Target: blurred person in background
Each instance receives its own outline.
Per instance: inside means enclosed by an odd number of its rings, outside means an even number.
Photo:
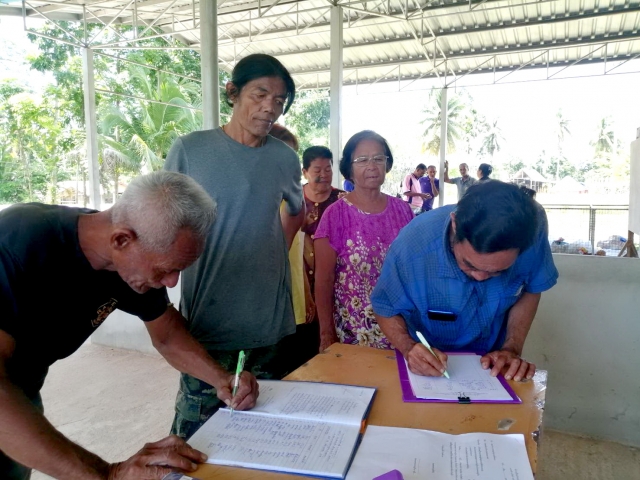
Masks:
[[[303,188],[306,211],[305,221],[301,229],[303,237],[303,272],[305,281],[306,305],[306,323],[297,325],[295,346],[293,349],[296,354],[296,363],[301,365],[319,352],[319,326],[314,292],[316,273],[316,256],[314,246],[315,233],[322,218],[328,207],[338,201],[346,192],[332,187],[333,171],[333,159],[332,152],[324,146],[311,146],[303,154],[303,174],[307,182]]]
[[[427,173],[422,177],[419,180],[423,194],[428,194],[430,197],[423,200],[421,212],[423,213],[433,209],[434,198],[439,195],[439,179],[435,178],[436,172],[436,167],[432,165],[427,167]]]
[[[477,173],[478,181],[484,181],[491,180],[490,176],[493,170],[492,166],[486,163],[481,163],[478,168]]]
[[[419,180],[426,174],[426,166],[421,163],[416,166],[414,171],[406,175],[402,182],[401,189],[403,193],[402,197],[410,206],[415,215],[421,213],[422,206],[422,202],[430,198],[428,194],[423,194]]]
[[[469,175],[469,168],[466,163],[462,163],[459,165],[459,169],[461,176],[459,177],[450,178],[448,172],[448,161],[445,161],[444,166],[444,182],[457,185],[458,201],[463,197],[469,187],[475,184],[477,181]]]

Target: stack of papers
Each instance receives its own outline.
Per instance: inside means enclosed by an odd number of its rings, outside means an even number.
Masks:
[[[507,434],[503,435],[482,433],[475,433],[456,435],[417,429],[370,426],[367,429],[348,474],[346,480],[370,480],[394,469],[398,470],[406,480],[534,480],[526,450],[524,436],[520,434]]]

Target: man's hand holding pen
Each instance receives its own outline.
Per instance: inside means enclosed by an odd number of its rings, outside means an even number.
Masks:
[[[251,373],[241,370],[235,374],[228,374],[226,384],[217,390],[217,397],[228,406],[235,410],[245,410],[253,408],[255,406],[259,393],[259,386],[255,377]]]

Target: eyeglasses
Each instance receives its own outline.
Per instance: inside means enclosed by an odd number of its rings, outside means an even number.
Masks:
[[[385,155],[376,155],[371,157],[363,156],[355,158],[352,163],[356,166],[363,167],[371,163],[372,162],[376,165],[383,165],[388,161],[389,157]]]

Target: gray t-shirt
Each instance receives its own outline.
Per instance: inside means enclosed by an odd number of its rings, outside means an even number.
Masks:
[[[478,181],[468,175],[466,180],[462,177],[451,178],[450,181],[457,186],[458,192],[458,202],[462,198],[468,189]]]
[[[257,348],[272,345],[296,330],[291,293],[291,282],[287,248],[279,213],[280,203],[285,199],[290,215],[298,214],[302,205],[301,168],[296,153],[281,141],[269,136],[264,146],[257,148],[248,147],[233,140],[219,129],[194,132],[175,141],[166,159],[165,169],[189,175],[202,185],[217,203],[217,217],[200,258],[182,273],[181,313],[188,319],[190,332],[209,350],[228,350]]]

